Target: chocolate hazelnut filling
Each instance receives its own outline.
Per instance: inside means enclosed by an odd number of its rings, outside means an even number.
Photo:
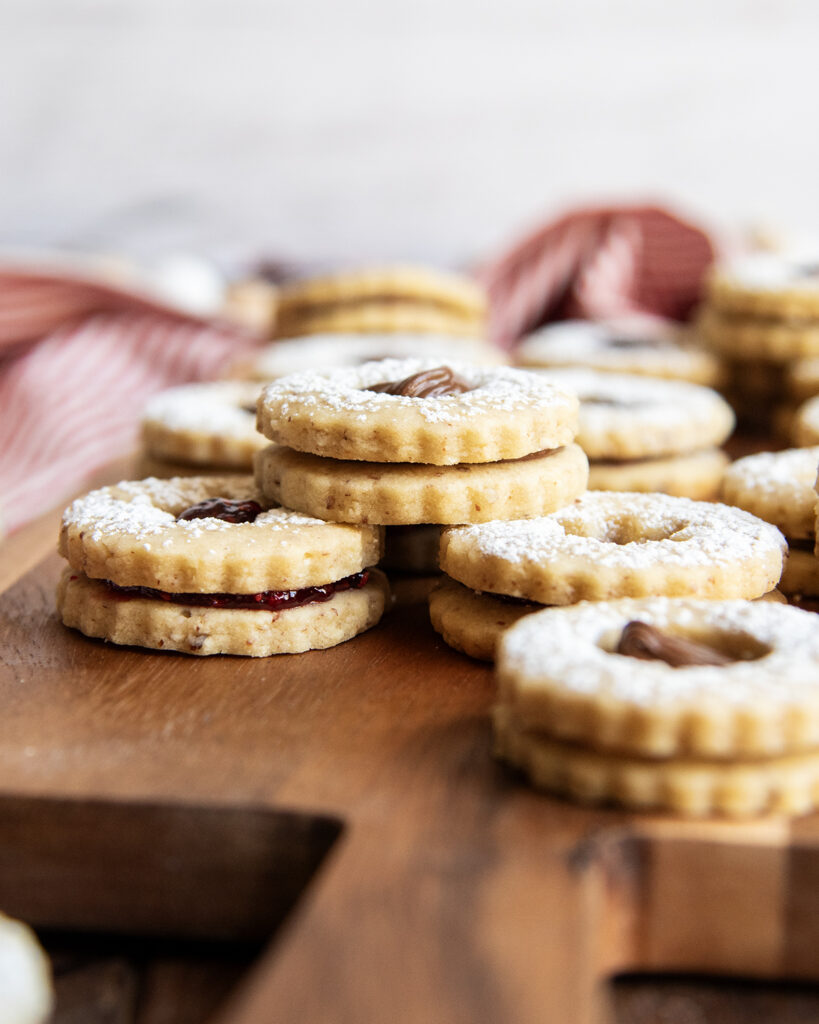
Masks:
[[[672,346],[672,342],[663,338],[652,338],[624,337],[613,337],[607,340],[607,345],[612,348],[624,350],[633,349],[658,349],[667,348]]]
[[[164,601],[174,604],[203,607],[277,611],[330,600],[335,594],[347,590],[364,588],[369,578],[369,570],[364,570],[340,580],[322,585],[293,590],[278,591],[274,590],[251,594],[172,593],[139,586],[120,586],[110,581],[104,581],[112,594],[120,598],[145,598]]]
[[[648,623],[632,620],[624,628],[614,653],[645,660],[661,660],[673,667],[712,665],[719,666],[729,664],[734,660],[709,646],[666,634]]]
[[[443,366],[419,372],[399,381],[388,381],[369,386],[363,390],[399,396],[417,398],[430,398],[461,394],[473,390],[469,384],[460,378],[447,366]]]
[[[244,500],[228,499],[216,497],[204,500],[184,510],[176,516],[176,521],[191,520],[205,518],[215,518],[230,523],[252,523],[262,511],[262,507],[258,502],[251,500]]]

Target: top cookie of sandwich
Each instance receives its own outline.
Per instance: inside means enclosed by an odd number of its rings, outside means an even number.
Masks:
[[[576,441],[591,459],[643,459],[682,454],[723,443],[731,433],[735,420],[731,407],[712,389],[681,381],[653,380],[638,376],[603,373],[582,369],[551,369],[540,371],[546,378],[578,395],[580,401],[579,426]]]
[[[640,375],[655,378],[677,379],[705,385],[714,385],[722,375],[719,361],[710,353],[691,344],[689,334],[680,326],[654,317],[633,316],[602,322],[571,320],[548,325],[525,338],[514,354],[522,365],[544,367],[582,367],[603,372]]]
[[[382,531],[376,527],[330,523],[283,508],[261,496],[251,478],[207,476],[122,482],[90,492],[72,503],[64,512],[59,549],[76,571],[123,586],[141,586],[176,593],[250,593],[273,589],[298,589],[338,580],[378,561],[382,545]]]
[[[755,253],[714,269],[708,284],[709,302],[723,312],[778,318],[819,317],[819,259],[802,259],[797,256],[769,253]]]
[[[504,367],[490,368],[453,362],[444,365],[434,360],[389,360],[328,372],[309,372],[288,376],[266,386],[258,402],[257,426],[269,439],[296,450],[330,458],[360,461],[422,463],[436,465],[490,462],[517,458],[570,443],[576,431],[578,403],[576,396],[533,373]]]

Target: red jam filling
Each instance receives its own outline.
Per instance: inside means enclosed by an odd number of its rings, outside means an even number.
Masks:
[[[106,581],[108,587],[115,595],[123,598],[140,597],[165,601],[176,604],[209,607],[276,611],[329,600],[337,593],[348,590],[364,588],[369,578],[369,569],[331,583],[296,590],[270,591],[251,594],[172,593],[139,586],[122,586]]]
[[[229,523],[246,523],[253,522],[262,511],[261,505],[254,500],[244,500],[228,499],[216,497],[204,500],[184,510],[176,516],[177,521],[205,518],[216,518]]]

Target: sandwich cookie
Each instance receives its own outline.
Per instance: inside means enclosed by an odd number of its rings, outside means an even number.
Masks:
[[[275,505],[261,495],[248,477],[197,477],[127,482],[94,491],[74,502],[64,513],[59,549],[69,563],[58,588],[57,604],[64,623],[88,635],[119,643],[203,655],[222,653],[259,656],[333,646],[376,624],[386,606],[387,592],[382,574],[369,568],[377,562],[382,552],[382,532],[376,527],[329,524]]]
[[[611,801],[639,810],[667,810],[694,816],[717,814],[740,817],[766,813],[800,814],[812,810],[819,801],[819,635],[813,614],[776,603],[651,598],[545,610],[525,618],[502,636],[498,657],[499,701],[494,714],[496,754],[524,771],[535,786],[590,803]]]

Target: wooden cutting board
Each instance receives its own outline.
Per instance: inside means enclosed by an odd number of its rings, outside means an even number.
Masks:
[[[586,809],[534,793],[512,772],[492,761],[487,713],[493,700],[492,671],[448,649],[429,627],[423,602],[401,604],[372,632],[330,651],[258,660],[191,657],[116,648],[65,630],[55,617],[53,590],[62,562],[52,555],[0,597],[0,906],[40,926],[200,938],[265,940],[290,913],[222,1016],[219,1024],[418,1022],[589,1022],[595,1020],[600,982],[616,970],[687,971],[811,979],[819,978],[819,816],[748,823],[690,822]]]

